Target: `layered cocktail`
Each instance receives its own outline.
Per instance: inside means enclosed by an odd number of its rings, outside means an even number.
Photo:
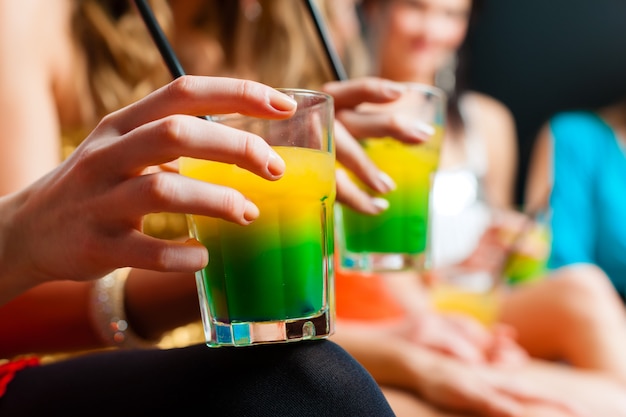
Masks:
[[[389,208],[377,216],[359,213],[346,206],[342,206],[340,217],[342,243],[342,267],[352,269],[379,271],[384,270],[401,270],[421,266],[427,248],[429,201],[433,174],[438,166],[439,156],[443,138],[444,102],[443,93],[433,87],[409,84],[406,91],[407,99],[395,107],[381,108],[381,112],[390,112],[395,116],[431,124],[435,132],[426,142],[419,144],[411,144],[403,143],[393,138],[375,138],[363,140],[362,145],[366,153],[381,170],[390,176],[396,185],[396,189],[384,195],[377,195],[353,177],[354,182],[374,196],[384,198],[389,202]]]
[[[251,225],[243,226],[219,219],[188,215],[190,234],[207,247],[209,254],[209,264],[196,274],[207,341],[210,346],[244,345],[312,339],[329,336],[333,328],[332,292],[333,288],[333,207],[335,199],[335,159],[332,138],[332,99],[320,93],[298,90],[287,92],[298,101],[299,110],[291,120],[254,120],[255,125],[237,126],[257,133],[265,138],[286,163],[286,172],[280,180],[268,181],[234,165],[186,158],[181,161],[181,174],[237,189],[258,206],[261,215]],[[234,120],[251,118],[237,116]]]

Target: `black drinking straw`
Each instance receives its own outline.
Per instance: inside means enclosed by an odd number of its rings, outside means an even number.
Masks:
[[[173,78],[177,78],[186,75],[172,48],[160,25],[156,19],[152,10],[146,1],[142,0],[135,0],[135,3],[153,39]]]
[[[344,67],[336,51],[328,33],[324,20],[315,3],[315,0],[304,0],[312,20],[316,28],[319,38],[323,45],[324,50],[336,80],[340,81],[344,81],[348,79],[348,77]]]
[[[151,8],[145,0],[134,0],[135,4],[155,43],[171,74],[174,79],[186,75],[173,49],[156,18]],[[198,116],[209,121],[211,119],[207,116]]]

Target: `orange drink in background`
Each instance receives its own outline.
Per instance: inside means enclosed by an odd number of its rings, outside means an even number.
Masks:
[[[484,324],[489,326],[494,323],[497,319],[499,312],[501,298],[499,289],[493,288],[483,291],[466,289],[461,286],[447,283],[442,283],[434,286],[431,290],[431,301],[435,309],[442,312],[453,312],[466,314],[475,318]]]

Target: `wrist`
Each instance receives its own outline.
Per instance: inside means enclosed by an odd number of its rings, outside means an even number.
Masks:
[[[392,344],[387,343],[383,349],[385,353],[380,363],[382,372],[385,377],[378,381],[389,385],[399,387],[418,394],[421,394],[431,381],[435,366],[431,363],[438,360],[431,352],[404,339],[397,339],[392,341]]]
[[[410,384],[409,388],[418,394],[423,395],[432,384],[433,376],[437,374],[441,356],[425,348],[411,344],[412,349],[406,350],[402,361],[406,367],[405,372],[409,376]]]
[[[152,347],[156,342],[144,339],[135,334],[128,321],[125,306],[125,286],[130,267],[116,270],[102,278],[94,281],[91,289],[89,301],[89,310],[90,320],[95,331],[101,342],[110,347],[133,348],[141,348]]]
[[[33,255],[29,249],[28,245],[24,246],[22,237],[27,233],[21,227],[18,214],[21,200],[20,194],[11,194],[0,198],[0,240],[0,305],[4,304],[20,294],[37,285],[37,281],[33,272],[29,265],[29,260]]]

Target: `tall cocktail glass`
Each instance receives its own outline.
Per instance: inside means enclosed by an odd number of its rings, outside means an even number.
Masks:
[[[265,120],[239,115],[215,116],[214,121],[257,134],[265,139],[286,162],[286,170],[282,179],[273,182],[262,179],[234,165],[184,158],[181,162],[181,173],[191,177],[235,188],[252,200],[260,209],[260,217],[249,226],[242,226],[219,219],[188,215],[189,233],[206,246],[209,253],[208,265],[196,275],[206,341],[209,346],[242,346],[323,338],[332,334],[334,318],[333,293],[333,208],[335,197],[335,156],[333,136],[333,105],[331,96],[315,91],[291,89],[279,89],[297,101],[298,108],[294,116],[287,120]]]
[[[427,253],[429,198],[433,174],[438,167],[445,117],[445,94],[438,88],[421,84],[407,83],[405,92],[400,100],[390,105],[378,106],[366,110],[385,114],[403,124],[420,122],[430,124],[434,129],[434,133],[427,142],[420,144],[407,144],[390,137],[365,139],[361,142],[366,152],[378,167],[392,178],[397,188],[386,195],[377,196],[388,200],[389,208],[380,215],[364,215],[344,206],[338,212],[341,264],[341,268],[370,271],[389,271],[419,268],[424,266]],[[374,192],[354,178],[353,179],[360,187],[376,197]]]

